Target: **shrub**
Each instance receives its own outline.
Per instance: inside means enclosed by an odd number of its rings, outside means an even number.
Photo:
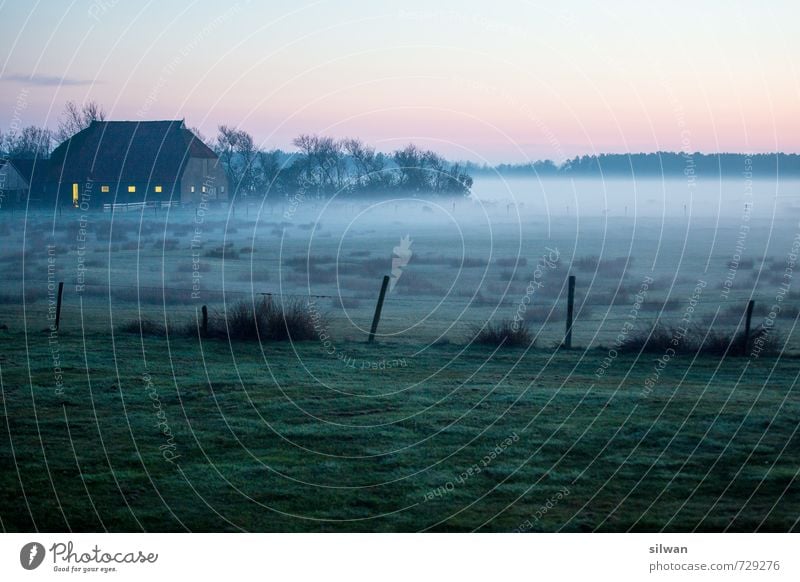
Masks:
[[[749,355],[754,351],[755,346],[759,346],[759,355],[774,355],[778,353],[783,342],[782,334],[775,329],[760,325],[751,331],[749,342],[748,351],[744,353],[744,332],[741,331],[733,335],[713,330],[706,334],[695,330],[695,344],[699,344],[700,352],[707,355],[722,356],[726,354],[730,356]]]
[[[218,247],[205,252],[204,256],[210,258],[222,258],[230,260],[239,258],[239,251],[234,248],[230,247]]]
[[[589,256],[575,259],[572,264],[577,270],[596,272],[597,276],[616,277],[624,275],[633,262],[633,258],[624,257],[620,257],[612,259],[601,259],[596,256]]]
[[[732,356],[747,355],[753,352],[755,346],[759,346],[759,355],[772,355],[778,352],[783,341],[782,336],[777,330],[760,325],[751,331],[748,354],[744,354],[744,331],[731,333],[713,329],[707,330],[697,326],[692,327],[683,334],[678,330],[656,322],[651,332],[642,330],[630,336],[619,348],[619,352],[664,353],[671,348],[676,355],[685,354],[692,355],[696,354],[716,356]]]
[[[533,346],[534,340],[532,335],[526,323],[522,322],[517,322],[507,319],[505,319],[498,323],[489,322],[482,327],[474,327],[472,331],[474,343],[484,345],[508,347]]]
[[[237,340],[286,341],[304,341],[316,339],[316,326],[322,329],[325,325],[325,316],[317,312],[306,303],[299,300],[279,301],[268,297],[257,303],[245,300],[229,305],[221,312],[217,312],[209,323],[209,335]]]
[[[621,352],[652,353],[662,353],[670,347],[676,349],[673,344],[674,330],[665,326],[659,322],[655,324],[650,331],[644,330],[640,330],[628,336],[618,349]]]
[[[336,262],[336,257],[329,255],[300,255],[292,257],[286,258],[283,261],[283,265],[302,272],[309,268],[312,268],[316,266],[330,264]]]
[[[169,251],[173,251],[178,250],[180,244],[178,238],[168,238],[161,240],[157,240],[153,243],[153,247],[157,250]]]

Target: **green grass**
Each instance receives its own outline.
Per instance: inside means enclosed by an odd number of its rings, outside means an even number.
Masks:
[[[454,360],[464,345],[438,345],[413,358],[402,344],[339,343],[337,349],[353,358],[353,368],[323,353],[318,343],[260,345],[209,340],[171,339],[119,334],[65,332],[58,338],[65,385],[63,396],[55,393],[50,347],[44,333],[4,332],[0,366],[5,430],[0,488],[0,518],[6,531],[186,531],[417,531],[513,531],[529,520],[534,531],[715,531],[790,530],[800,514],[800,489],[796,483],[799,403],[792,393],[799,360],[731,360],[676,358],[662,373],[654,390],[646,396],[641,387],[654,368],[652,357],[619,356],[602,382],[593,375],[606,353],[599,350],[550,353],[473,346]],[[159,449],[170,441],[158,428],[152,388],[157,392],[178,458],[167,463]],[[565,486],[570,491],[536,522],[536,512]],[[404,364],[361,370],[362,361],[390,362],[404,356]],[[514,440],[484,466],[481,461],[508,438]],[[466,474],[475,463],[482,471]]]
[[[660,312],[664,325],[678,325],[699,278],[708,281],[693,322],[706,328],[719,309],[713,331],[730,335],[740,329],[747,298],[756,297],[755,327],[774,302],[796,222],[754,223],[747,249],[757,265],[769,258],[757,283],[744,268],[727,296],[721,292],[739,225],[707,223],[687,233],[683,223],[579,221],[555,217],[551,237],[543,218],[530,206],[523,237],[517,239],[504,206],[493,211],[499,227],[489,233],[480,221],[458,220],[465,244],[413,204],[349,222],[360,209],[347,205],[323,221],[313,239],[299,226],[320,219],[309,203],[284,225],[281,208],[237,217],[233,242],[224,209],[203,223],[199,264],[191,247],[194,213],[190,209],[144,217],[106,215],[91,215],[83,295],[74,291],[81,259],[76,246],[77,214],[65,213],[57,231],[54,280],[66,280],[62,329],[57,344],[64,384],[63,394],[56,393],[52,346],[45,335],[51,217],[41,212],[24,218],[0,215],[8,231],[0,258],[0,370],[3,423],[0,452],[0,528],[9,531],[237,531],[518,531],[784,531],[797,528],[800,500],[797,482],[800,405],[794,387],[800,368],[800,334],[793,333],[799,297],[794,286],[777,323],[786,348],[780,359],[679,355],[658,373],[654,363],[664,352],[619,355],[607,368],[608,347],[620,336],[645,275],[654,278],[635,329],[648,329]],[[191,339],[200,305],[208,304],[211,320],[227,306],[262,300],[261,292],[317,296],[332,342],[267,343]],[[382,277],[391,266],[392,249],[410,232],[414,254],[395,290],[386,297],[376,346],[364,344]],[[468,345],[476,328],[518,316],[528,322],[537,349]],[[562,350],[567,275],[578,272],[573,350]],[[528,292],[535,265],[548,246],[561,249],[560,264],[545,269],[535,294]],[[125,324],[140,319],[149,323],[143,338]],[[632,272],[621,278],[618,258],[630,255]],[[207,253],[223,247],[237,250],[220,257]],[[198,273],[202,296],[191,297]]]

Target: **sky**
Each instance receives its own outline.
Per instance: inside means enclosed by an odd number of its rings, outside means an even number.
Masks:
[[[592,153],[670,151],[800,152],[800,3],[794,1],[754,2],[627,2],[437,1],[318,1],[220,2],[0,0],[0,129],[5,132],[29,124],[55,127],[66,101],[98,100],[113,120],[181,119],[211,137],[220,123],[247,129],[263,148],[292,149],[291,140],[302,133],[360,137],[384,152],[413,141],[456,159],[493,163],[567,158]]]

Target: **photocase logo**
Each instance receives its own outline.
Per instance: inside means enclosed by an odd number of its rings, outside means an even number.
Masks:
[[[400,243],[393,248],[392,267],[390,283],[390,292],[392,292],[396,284],[399,280],[402,274],[404,268],[408,265],[413,253],[411,249],[412,241],[408,235],[400,239]]]
[[[20,552],[20,562],[23,568],[27,570],[33,570],[40,566],[45,557],[45,549],[42,544],[35,542],[30,542],[23,546]]]

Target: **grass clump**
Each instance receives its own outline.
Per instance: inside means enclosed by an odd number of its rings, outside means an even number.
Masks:
[[[509,347],[533,346],[534,338],[528,326],[525,322],[505,319],[498,323],[490,322],[481,327],[476,327],[472,329],[474,343],[482,345]]]
[[[305,302],[298,300],[279,301],[268,297],[257,303],[244,300],[233,304],[218,312],[209,323],[209,336],[240,340],[281,341],[307,341],[317,338],[317,328],[325,328],[324,315],[319,313]]]
[[[167,335],[167,326],[146,317],[141,318],[129,320],[118,327],[119,332],[133,334],[142,336],[163,337]]]
[[[649,331],[641,330],[629,336],[618,348],[619,352],[633,353],[687,355],[704,355],[721,357],[728,356],[757,356],[774,355],[778,353],[783,342],[782,334],[774,328],[761,325],[751,330],[748,346],[745,350],[744,331],[722,331],[695,326],[688,329],[666,326],[658,321]]]

